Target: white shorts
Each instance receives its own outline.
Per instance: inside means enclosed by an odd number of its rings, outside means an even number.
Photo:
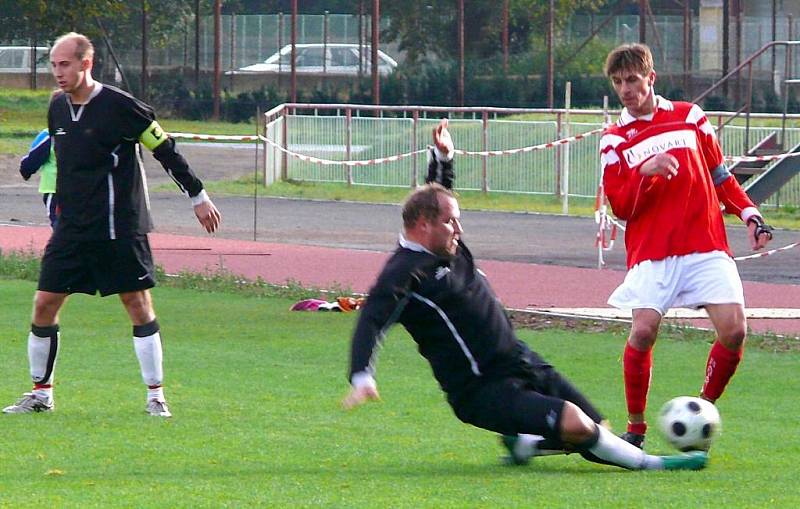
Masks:
[[[674,256],[658,261],[643,261],[630,269],[623,282],[609,297],[608,304],[621,309],[634,309],[647,308],[656,310],[663,316],[671,307],[678,307],[695,309],[708,304],[725,304],[734,303],[744,305],[743,287],[735,262],[725,253],[720,251]]]

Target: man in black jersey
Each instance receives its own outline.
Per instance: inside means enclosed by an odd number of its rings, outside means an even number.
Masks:
[[[174,141],[161,130],[150,107],[119,89],[94,81],[91,74],[94,49],[88,38],[73,32],[60,37],[53,45],[50,55],[53,74],[60,90],[52,97],[48,113],[48,126],[54,145],[58,169],[56,187],[60,202],[60,217],[43,255],[28,344],[30,369],[34,387],[16,403],[3,409],[4,414],[53,411],[53,376],[59,345],[58,312],[71,293],[118,295],[133,325],[133,343],[147,389],[146,410],[152,416],[171,417],[163,392],[162,349],[160,335],[149,289],[155,285],[153,262],[147,236],[152,227],[148,194],[141,157],[141,146],[148,148],[191,201],[198,220],[207,232],[214,232],[220,224],[220,215],[186,161],[175,149]]]
[[[351,390],[342,403],[347,409],[379,398],[374,375],[374,361],[378,344],[388,327],[395,322],[401,323],[417,343],[422,356],[427,359],[456,416],[464,422],[501,434],[514,464],[527,463],[532,456],[555,452],[577,451],[587,459],[631,469],[701,469],[708,463],[705,452],[668,456],[653,456],[624,441],[600,425],[602,417],[586,398],[549,364],[517,338],[503,308],[461,238],[463,233],[457,200],[449,189],[435,182],[416,189],[403,206],[403,228],[398,247],[386,264],[371,290],[359,317],[352,340],[350,373]],[[453,147],[444,121],[434,131],[434,157],[452,170]],[[436,172],[430,172],[429,178],[435,180]]]

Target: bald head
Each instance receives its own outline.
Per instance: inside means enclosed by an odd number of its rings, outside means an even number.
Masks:
[[[70,32],[61,36],[55,41],[51,50],[51,55],[58,49],[62,49],[66,50],[71,49],[74,56],[77,60],[85,60],[83,59],[93,60],[94,52],[94,48],[92,43],[85,35],[74,32]]]

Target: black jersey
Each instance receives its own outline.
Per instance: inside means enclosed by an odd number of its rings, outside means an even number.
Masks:
[[[470,251],[460,241],[456,256],[452,259],[438,257],[421,249],[418,245],[401,240],[401,244],[388,261],[371,290],[359,317],[352,342],[350,375],[361,372],[373,373],[372,366],[377,347],[387,328],[395,322],[401,323],[417,343],[421,354],[430,362],[435,377],[444,391],[451,396],[487,378],[507,376],[524,367],[523,353],[528,351],[526,346],[517,339],[503,307],[496,297],[483,273],[476,268]]]
[[[57,163],[57,193],[60,203],[60,216],[54,235],[75,240],[96,240],[126,238],[145,234],[152,229],[146,180],[138,140],[141,134],[153,124],[155,115],[149,106],[115,87],[97,83],[88,101],[80,106],[72,104],[67,94],[57,94],[51,102],[48,113],[48,126],[53,140]],[[163,151],[171,151],[182,163],[168,169],[173,177],[190,196],[196,196],[202,189],[202,184],[179,155],[174,153],[174,143],[169,139]]]

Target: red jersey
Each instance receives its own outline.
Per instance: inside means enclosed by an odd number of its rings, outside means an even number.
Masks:
[[[723,155],[713,128],[699,105],[683,102],[671,102],[657,95],[654,113],[635,119],[625,108],[617,122],[605,131],[600,143],[601,162],[605,192],[615,215],[627,222],[625,237],[628,269],[644,260],[660,260],[667,257],[721,250],[731,255],[721,212],[721,204],[725,205],[725,212],[739,216],[744,221],[759,211],[724,165]],[[679,161],[678,174],[669,179],[661,175],[644,176],[639,173],[640,166],[652,157],[667,151]]]

